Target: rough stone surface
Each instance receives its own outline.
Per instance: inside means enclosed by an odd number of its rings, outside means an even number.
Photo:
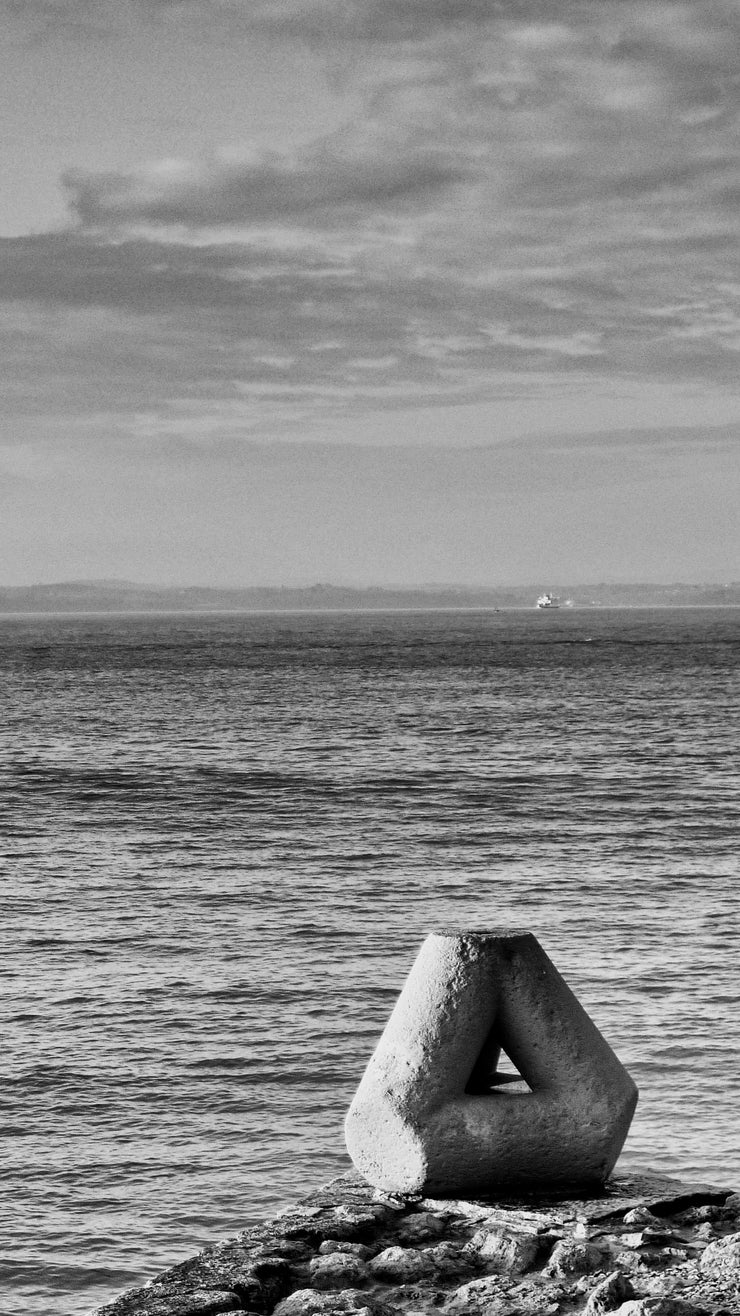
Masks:
[[[732,1193],[725,1201],[720,1209],[724,1218],[729,1219],[740,1218],[740,1193]]]
[[[439,1238],[444,1232],[444,1225],[437,1215],[428,1211],[423,1211],[401,1222],[399,1226],[399,1240],[406,1245],[415,1245],[419,1243]]]
[[[519,1271],[525,1271],[531,1267],[542,1248],[539,1235],[531,1233],[507,1232],[497,1229],[492,1231],[480,1230],[473,1236],[467,1248],[476,1253],[479,1258],[501,1269]]]
[[[585,1316],[603,1316],[604,1313],[613,1311],[628,1301],[635,1298],[635,1291],[629,1278],[623,1271],[615,1270],[590,1291],[585,1309]]]
[[[708,1275],[720,1275],[740,1281],[740,1232],[716,1240],[708,1245],[701,1258],[701,1270]]]
[[[660,1298],[647,1298],[629,1301],[621,1305],[617,1310],[616,1316],[697,1316],[697,1308],[692,1304],[684,1300],[670,1297],[662,1297]]]
[[[422,1251],[410,1247],[391,1246],[378,1254],[369,1264],[368,1268],[375,1278],[401,1284],[415,1281],[432,1272],[433,1265],[428,1256]]]
[[[321,1257],[337,1253],[341,1253],[358,1258],[363,1261],[367,1260],[373,1255],[372,1249],[363,1244],[347,1242],[333,1239],[327,1239],[319,1245],[318,1252]]]
[[[652,1226],[657,1226],[659,1222],[658,1218],[648,1209],[644,1207],[637,1207],[625,1213],[624,1220],[624,1224],[633,1227],[642,1228]]]
[[[311,1289],[300,1289],[281,1302],[275,1310],[275,1316],[334,1316],[334,1313],[346,1313],[350,1316],[357,1314],[364,1316],[385,1316],[387,1309],[378,1301],[359,1291],[349,1289],[330,1294]]]
[[[584,1274],[603,1269],[605,1265],[606,1256],[603,1248],[576,1237],[559,1240],[554,1249],[546,1267],[545,1273],[555,1277],[563,1277]]]
[[[530,932],[433,934],[426,939],[351,1105],[345,1127],[347,1146],[355,1166],[375,1186],[393,1192],[481,1193],[507,1186],[525,1189],[593,1184],[606,1181],[622,1148],[637,1101],[637,1087]],[[517,1066],[525,1083],[505,1083],[496,1066],[502,1048]]]
[[[367,1278],[367,1267],[361,1259],[350,1254],[335,1252],[328,1255],[320,1255],[309,1262],[309,1277],[313,1287],[319,1289],[344,1289],[361,1286]]]
[[[265,1316],[613,1316],[740,1316],[740,1197],[717,1187],[685,1184],[650,1175],[617,1176],[596,1194],[563,1197],[543,1192],[526,1197],[502,1194],[474,1199],[437,1199],[383,1195],[351,1172],[271,1220],[217,1244],[98,1311],[97,1316],[214,1316],[233,1311]],[[624,1237],[641,1234],[641,1243],[626,1248]],[[702,1235],[707,1223],[714,1233],[711,1241]],[[711,1208],[712,1221],[700,1217]]]
[[[458,1316],[458,1313],[503,1310],[506,1304],[507,1296],[506,1289],[499,1276],[475,1279],[461,1286],[451,1295],[444,1309],[452,1316]]]
[[[463,1250],[459,1243],[445,1241],[425,1249],[425,1255],[434,1270],[440,1277],[457,1276],[465,1270],[465,1262],[462,1254]]]
[[[147,1316],[218,1316],[222,1313],[245,1310],[239,1296],[234,1291],[223,1289],[193,1289],[175,1293],[167,1286],[151,1285],[147,1292]]]

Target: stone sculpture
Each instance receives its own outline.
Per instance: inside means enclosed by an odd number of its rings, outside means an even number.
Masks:
[[[486,1193],[500,1188],[543,1191],[603,1183],[612,1171],[627,1134],[638,1096],[635,1084],[532,934],[509,929],[484,932],[443,932],[430,935],[424,943],[349,1110],[345,1126],[347,1146],[356,1168],[375,1186],[389,1192],[439,1194]],[[502,1048],[516,1066],[523,1082],[507,1082],[496,1068]]]

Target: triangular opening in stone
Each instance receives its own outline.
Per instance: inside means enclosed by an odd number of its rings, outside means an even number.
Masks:
[[[465,1088],[465,1093],[469,1095],[511,1095],[531,1092],[532,1090],[502,1046],[495,1024],[485,1041]]]

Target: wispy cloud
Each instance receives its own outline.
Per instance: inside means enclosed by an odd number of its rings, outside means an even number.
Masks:
[[[5,241],[0,247],[4,297],[11,323],[32,305],[97,326],[89,341],[59,347],[56,370],[75,372],[74,392],[87,374],[120,407],[141,371],[147,396],[195,406],[219,397],[228,410],[251,398],[303,399],[307,409],[385,405],[430,395],[473,398],[496,393],[502,377],[549,373],[553,383],[578,371],[592,379],[695,379],[698,388],[732,384],[737,365],[740,253],[737,200],[740,195],[740,17],[730,0],[567,0],[549,5],[487,0],[139,0],[115,11],[78,0],[8,0],[13,15],[61,26],[110,16],[110,21],[209,24],[208,32],[259,32],[273,41],[319,40],[336,76],[353,84],[353,118],[337,130],[283,152],[255,149],[245,125],[245,146],[199,158],[151,160],[123,169],[66,169],[71,222],[67,231]],[[96,335],[102,333],[118,366],[103,363]]]
[[[78,170],[69,171],[62,180],[70,195],[72,209],[84,226],[151,224],[208,227],[223,225],[254,225],[271,221],[327,224],[348,223],[358,214],[432,205],[439,194],[463,179],[466,171],[448,152],[411,141],[383,140],[366,144],[342,138],[289,156],[263,152],[243,158],[200,162],[176,161],[157,162],[134,173],[95,174]]]

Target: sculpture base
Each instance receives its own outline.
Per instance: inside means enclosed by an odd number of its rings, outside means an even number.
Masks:
[[[555,1199],[549,1194],[471,1200],[388,1197],[351,1171],[274,1218],[206,1250],[97,1311],[96,1316],[212,1316],[237,1310],[276,1316],[387,1316],[424,1311],[449,1316],[510,1311],[595,1315],[637,1301],[623,1316],[647,1316],[660,1296],[680,1301],[671,1311],[689,1316],[697,1309],[740,1316],[740,1196],[727,1189],[685,1183],[651,1174],[614,1176],[598,1194]]]

